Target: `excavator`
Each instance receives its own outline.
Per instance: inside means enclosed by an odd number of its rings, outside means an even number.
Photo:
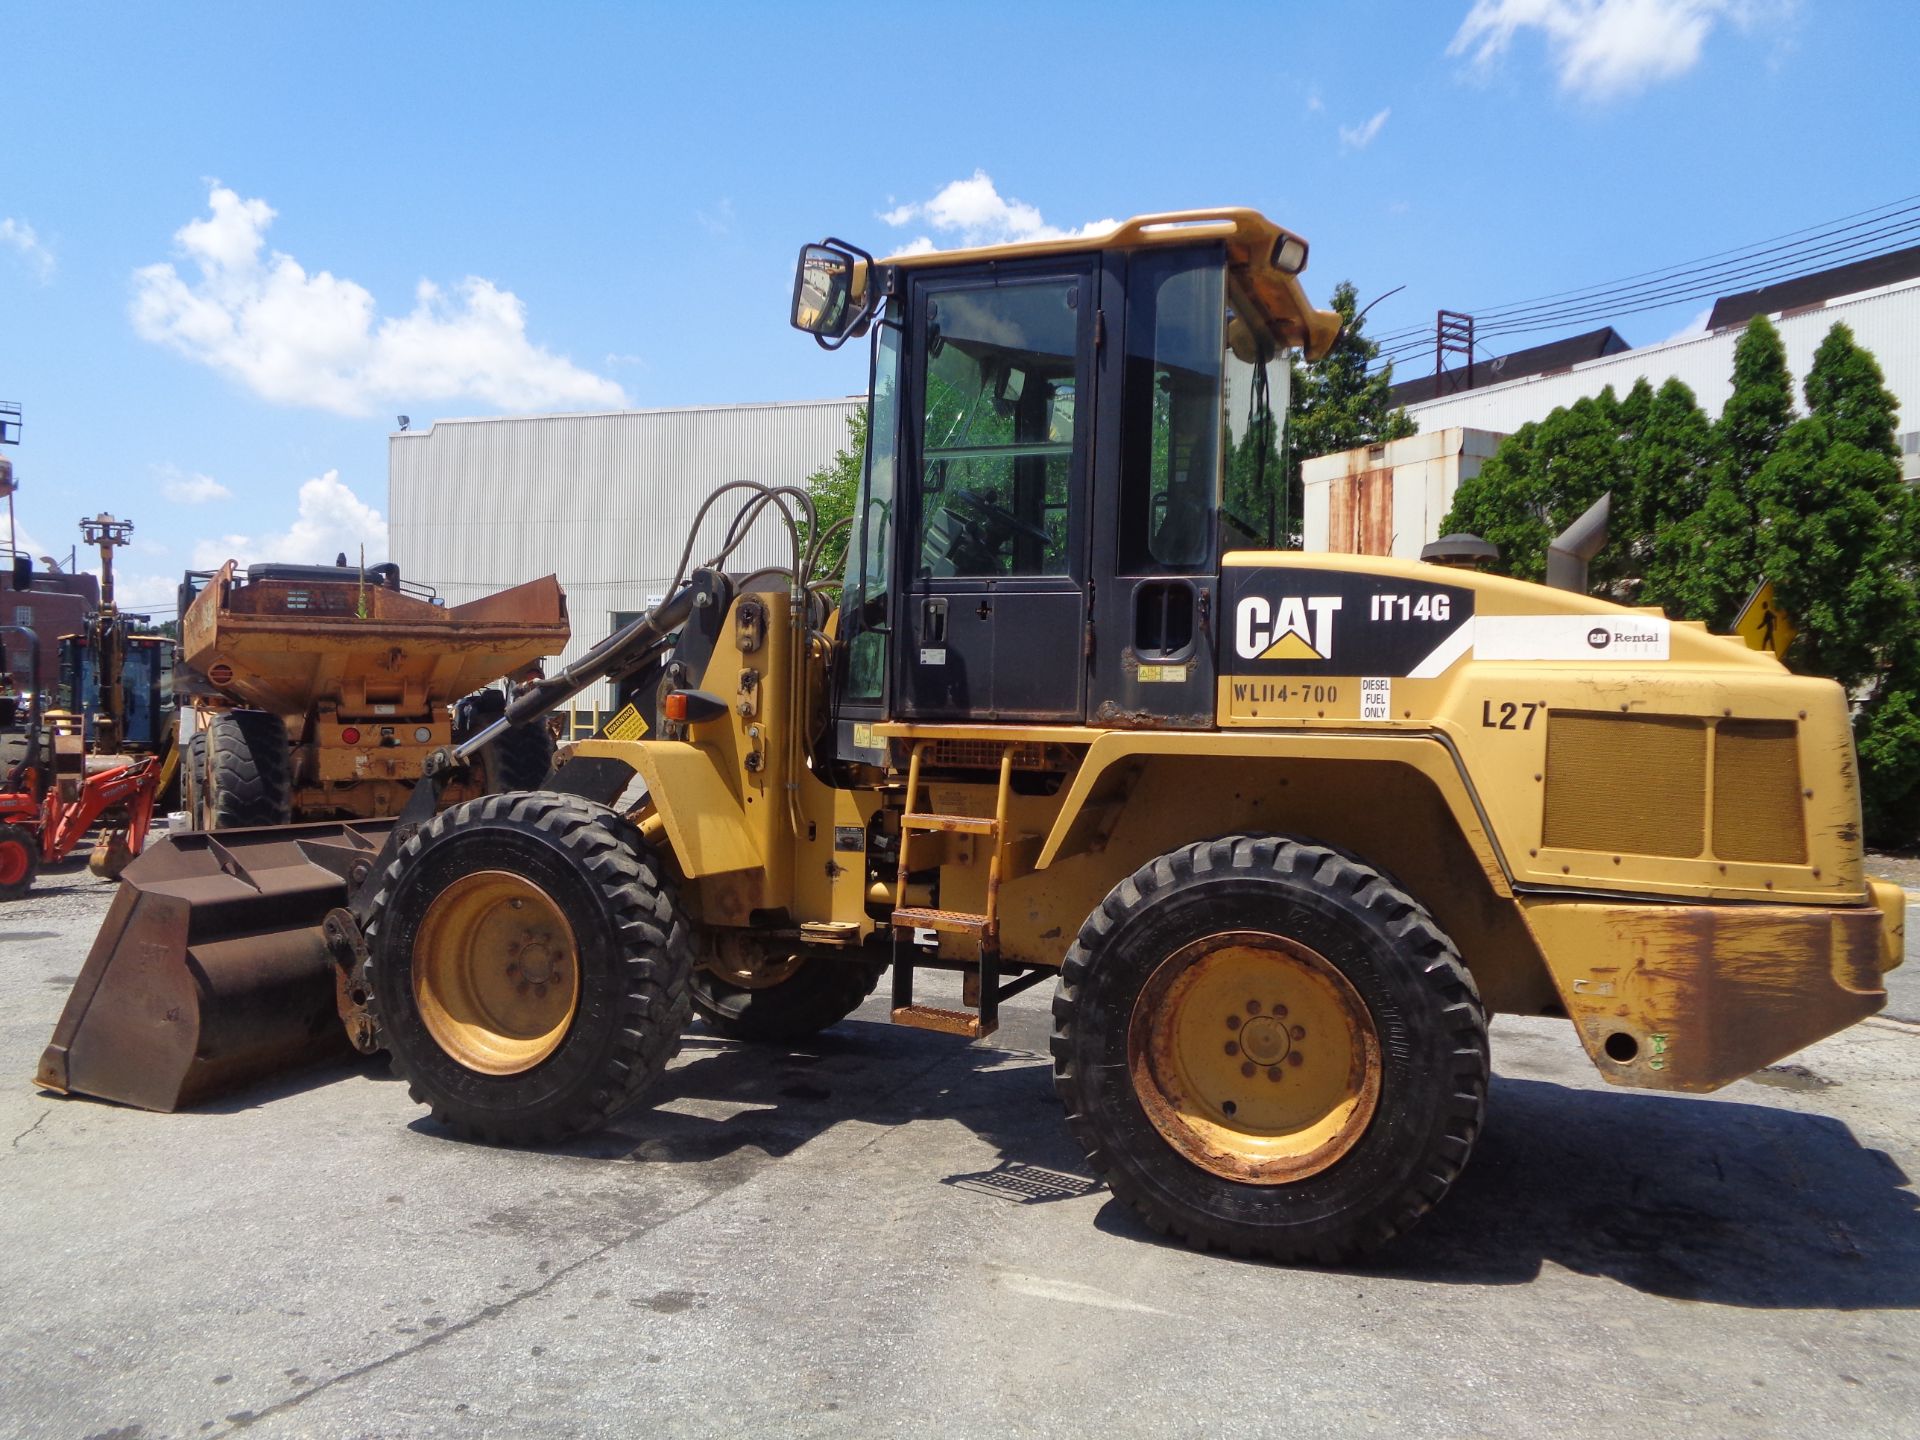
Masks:
[[[1420,562],[1281,549],[1290,356],[1326,354],[1342,324],[1303,293],[1308,242],[1251,209],[1144,215],[1098,235],[882,259],[834,238],[800,251],[790,320],[824,347],[870,346],[870,443],[854,515],[826,526],[801,488],[738,482],[709,497],[661,604],[517,697],[486,731],[438,751],[398,819],[169,835],[129,868],[35,1078],[40,1085],[166,1111],[341,1046],[384,1053],[445,1132],[507,1146],[559,1143],[642,1106],[692,1021],[746,1044],[791,1045],[854,1014],[887,974],[886,1017],[959,1043],[991,1035],[1013,995],[1051,982],[1053,1082],[1089,1167],[1152,1228],[1237,1254],[1327,1262],[1387,1245],[1437,1204],[1466,1164],[1485,1116],[1490,1014],[1563,1017],[1606,1082],[1660,1091],[1709,1092],[1877,1012],[1902,951],[1902,893],[1863,874],[1857,777],[1843,692],[1701,627],[1565,589]],[[434,806],[499,735],[604,678],[640,697],[529,789]],[[743,574],[728,563],[756,524],[785,535],[788,563]],[[721,538],[690,564],[709,515]],[[822,563],[845,536],[843,573]]]

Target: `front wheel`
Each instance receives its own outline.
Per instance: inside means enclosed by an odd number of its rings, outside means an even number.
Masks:
[[[35,834],[24,826],[9,823],[0,825],[0,901],[23,898],[31,889],[39,864],[39,848]]]
[[[570,796],[520,792],[471,801],[440,814],[407,842],[387,872],[367,924],[371,998],[396,1071],[440,1122],[461,1136],[498,1143],[545,1144],[596,1129],[637,1099],[677,1051],[688,1014],[689,939],[669,878],[634,826],[611,810]]]
[[[1277,837],[1231,837],[1184,847],[1154,860],[1116,887],[1087,921],[1065,959],[1054,1006],[1056,1086],[1074,1133],[1110,1186],[1157,1230],[1241,1254],[1331,1262],[1387,1243],[1433,1207],[1463,1167],[1482,1120],[1488,1073],[1485,1016],[1460,955],[1423,908],[1374,870],[1334,851]]]

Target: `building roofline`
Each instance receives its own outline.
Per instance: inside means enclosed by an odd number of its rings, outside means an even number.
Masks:
[[[1460,390],[1403,405],[1413,415],[1452,401],[1480,398],[1594,368],[1693,345],[1712,342],[1743,331],[1751,316],[1735,324],[1676,337],[1649,345],[1635,347],[1576,363],[1573,367],[1543,374],[1529,374],[1492,384]],[[1888,295],[1920,289],[1920,276],[1909,281],[1882,286],[1803,307],[1789,307],[1787,311],[1769,312],[1769,319],[1798,318],[1819,312],[1840,312]]]
[[[412,439],[429,435],[440,425],[474,425],[536,420],[578,420],[619,417],[812,408],[832,405],[865,404],[867,397],[863,394],[794,401],[751,402],[571,412],[545,412],[502,415],[437,418],[424,427],[389,431],[389,440]]]

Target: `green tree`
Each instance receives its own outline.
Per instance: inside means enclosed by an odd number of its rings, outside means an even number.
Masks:
[[[1685,431],[1686,391],[1656,396],[1643,382],[1622,402],[1609,387],[1522,427],[1506,439],[1477,475],[1461,483],[1441,531],[1474,533],[1501,546],[1503,572],[1535,582],[1544,578],[1548,545],[1604,493],[1613,493],[1615,541],[1595,560],[1589,580],[1598,593],[1633,602],[1651,546],[1630,539],[1655,503],[1644,498],[1640,484],[1641,452],[1636,432],[1652,426],[1657,416],[1666,430]]]
[[[1364,322],[1357,314],[1357,291],[1351,282],[1341,281],[1334,291],[1329,304],[1345,321],[1339,339],[1319,361],[1294,361],[1289,401],[1288,442],[1292,457],[1281,525],[1281,546],[1300,546],[1303,500],[1301,465],[1302,460],[1410,436],[1418,426],[1403,408],[1394,408],[1391,401],[1392,365],[1369,376],[1366,368],[1378,358],[1379,345],[1364,337]]]
[[[1692,390],[1676,378],[1669,378],[1655,394],[1635,433],[1635,442],[1628,466],[1631,478],[1622,529],[1636,549],[1640,584],[1633,603],[1662,605],[1677,614],[1692,614],[1685,602],[1686,590],[1699,570],[1706,543],[1698,518],[1708,498],[1711,427]]]
[[[803,483],[813,500],[817,523],[823,533],[830,530],[840,521],[850,521],[856,512],[865,463],[868,432],[868,411],[864,406],[847,418],[849,442],[825,465],[808,476]],[[817,577],[837,580],[843,573],[849,529],[841,529],[828,540],[816,570]],[[810,546],[813,537],[809,531],[802,538]]]
[[[1911,843],[1920,836],[1920,623],[1920,495],[1903,482],[1894,435],[1898,408],[1872,355],[1859,347],[1847,326],[1835,324],[1817,351],[1804,386],[1810,414],[1788,426],[1774,452],[1752,478],[1752,497],[1761,521],[1754,538],[1755,568],[1773,582],[1782,604],[1801,629],[1789,658],[1796,670],[1836,678],[1856,701],[1855,724],[1869,837],[1880,843]]]
[[[1750,319],[1735,348],[1731,394],[1712,430],[1712,456],[1709,484],[1690,538],[1695,562],[1690,574],[1682,579],[1673,598],[1687,614],[1704,619],[1715,628],[1727,628],[1758,580],[1757,537],[1763,516],[1755,483],[1793,421],[1793,384],[1782,339],[1765,314]]]

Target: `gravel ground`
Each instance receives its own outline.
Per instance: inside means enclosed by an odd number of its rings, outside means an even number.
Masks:
[[[1913,1436],[1920,1407],[1920,1218],[1908,1178],[1919,1164],[1920,1028],[1879,1018],[1709,1098],[1609,1090],[1592,1072],[1563,1023],[1498,1020],[1489,1125],[1466,1175],[1438,1211],[1377,1265],[1324,1271],[1235,1262],[1156,1241],[1084,1173],[1049,1090],[1044,992],[1019,997],[994,1040],[975,1046],[889,1027],[878,1004],[796,1053],[749,1051],[695,1031],[652,1107],[591,1141],[551,1152],[495,1151],[450,1141],[372,1064],[306,1072],[191,1114],[164,1116],[39,1094],[26,1083],[109,898],[107,888],[70,869],[0,916],[0,1149],[0,1434],[19,1437],[784,1435],[1603,1436]]]

